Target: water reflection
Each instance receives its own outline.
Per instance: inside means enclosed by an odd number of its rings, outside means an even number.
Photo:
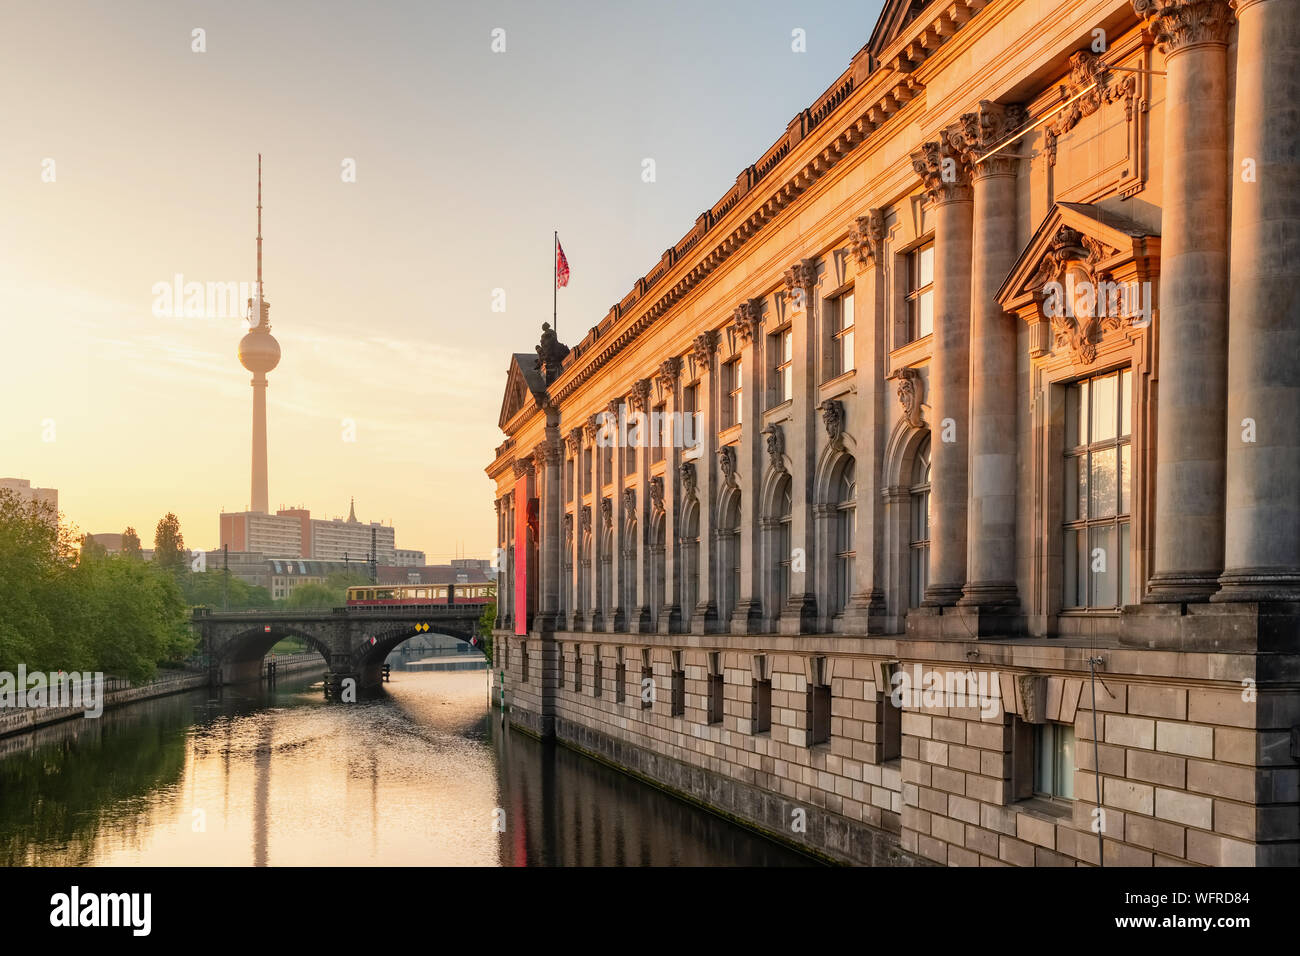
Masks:
[[[251,865],[800,865],[809,860],[566,749],[547,746],[503,727],[486,709],[487,685],[483,672],[410,672],[396,675],[381,698],[349,705],[325,705],[318,677],[283,676],[276,688],[229,688],[215,700],[206,691],[149,701],[108,712],[99,720],[75,720],[25,737],[0,740],[0,862],[6,864]]]

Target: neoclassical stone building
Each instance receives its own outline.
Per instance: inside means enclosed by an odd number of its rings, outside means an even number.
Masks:
[[[1300,861],[1300,306],[1300,4],[1289,0],[889,0],[870,40],[830,86],[581,341],[567,348],[547,329],[537,350],[512,356],[499,424],[506,436],[492,464],[503,564],[495,682],[515,724],[588,751],[825,856],[847,861],[987,865],[1295,864]],[[901,693],[937,678],[944,694]],[[626,437],[609,423],[645,416]]]

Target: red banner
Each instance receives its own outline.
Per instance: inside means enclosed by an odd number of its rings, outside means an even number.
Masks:
[[[527,625],[528,523],[529,508],[528,477],[526,475],[517,479],[513,498],[515,505],[515,540],[513,570],[514,576],[514,618],[516,635],[527,635]]]

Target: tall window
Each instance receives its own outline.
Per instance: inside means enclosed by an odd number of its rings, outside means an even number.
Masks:
[[[933,330],[934,245],[931,241],[908,255],[908,341],[914,341],[931,334]]]
[[[724,365],[725,374],[724,384],[728,394],[726,406],[727,415],[723,423],[724,428],[740,424],[742,420],[743,374],[742,361],[738,358]]]
[[[1125,603],[1129,590],[1130,493],[1131,481],[1131,371],[1127,369],[1071,384],[1066,391],[1064,578],[1063,605],[1068,608],[1115,608]]]
[[[655,463],[664,460],[666,452],[666,447],[672,439],[671,432],[671,424],[667,417],[666,404],[659,404],[652,411],[652,421],[647,424],[653,437],[652,459]]]
[[[613,536],[612,528],[606,530],[602,536],[602,552],[600,556],[600,592],[598,606],[606,615],[605,620],[609,620],[608,616],[612,611],[615,600],[615,596],[613,592],[612,552],[613,548]]]
[[[774,374],[772,392],[774,406],[793,399],[793,333],[790,327],[771,335],[774,364]]]
[[[651,531],[650,560],[649,604],[652,625],[657,628],[662,607],[670,600],[666,592],[665,541],[667,519],[662,513],[652,520]]]
[[[852,593],[854,572],[856,528],[856,495],[855,460],[849,456],[841,466],[836,486],[836,571],[834,609],[837,613],[845,608]]]
[[[839,297],[836,312],[836,326],[833,336],[833,362],[832,375],[838,376],[856,368],[854,345],[855,318],[854,313],[854,294],[849,292]]]
[[[638,606],[637,597],[638,556],[640,552],[640,543],[638,539],[638,524],[635,517],[630,517],[625,524],[626,543],[624,553],[623,582],[624,588],[621,603],[629,615],[635,612]]]
[[[603,696],[603,671],[602,650],[600,646],[596,645],[594,649],[593,666],[593,696],[598,697]]]
[[[773,555],[775,566],[775,577],[774,602],[770,613],[779,614],[791,592],[792,585],[791,576],[792,543],[791,536],[792,502],[792,480],[788,474],[782,478],[776,494],[775,525],[773,531]]]
[[[920,605],[927,587],[930,544],[930,483],[931,475],[930,452],[930,440],[927,436],[917,453],[913,466],[910,491],[910,558],[909,607],[916,607]]]
[[[613,456],[615,437],[607,434],[606,439],[609,443],[601,447],[601,468],[600,483],[606,485],[614,482],[614,460]]]
[[[709,657],[708,692],[708,723],[712,724],[721,723],[724,718],[724,674],[722,669],[720,652],[710,652]]]
[[[575,488],[576,460],[571,456],[566,459],[566,483],[567,489],[566,500],[570,501],[574,500]]]
[[[1069,799],[1074,798],[1075,746],[1074,726],[1056,723],[1034,725],[1034,779],[1033,790],[1036,795]]]

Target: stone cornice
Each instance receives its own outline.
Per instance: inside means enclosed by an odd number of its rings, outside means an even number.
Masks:
[[[1131,0],[1135,13],[1144,20],[1149,31],[1166,55],[1172,55],[1184,49],[1201,44],[1227,44],[1234,17],[1228,0]]]

